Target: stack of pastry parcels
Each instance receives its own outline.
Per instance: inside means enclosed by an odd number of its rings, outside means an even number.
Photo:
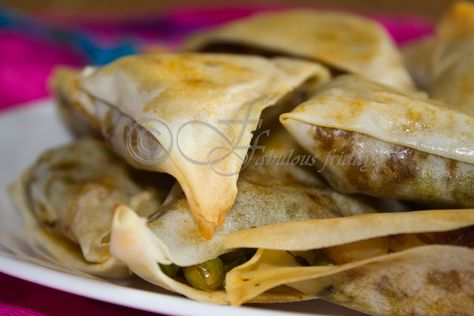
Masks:
[[[23,215],[30,243],[71,269],[106,277],[127,277],[130,271],[151,283],[200,301],[239,305],[248,302],[284,302],[320,298],[371,314],[456,314],[472,310],[474,268],[474,116],[416,92],[395,46],[379,25],[360,17],[332,12],[288,11],[255,16],[191,37],[183,49],[201,51],[125,57],[101,68],[88,67],[80,71],[60,68],[52,78],[53,90],[68,127],[81,136],[73,143],[44,152],[11,188],[12,196]]]

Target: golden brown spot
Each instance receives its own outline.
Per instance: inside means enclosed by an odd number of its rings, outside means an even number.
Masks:
[[[405,300],[409,298],[409,295],[392,284],[390,279],[387,275],[382,275],[380,279],[375,283],[375,287],[380,294],[385,296],[386,297],[391,301],[396,300],[396,301],[400,301]]]
[[[427,283],[448,292],[452,292],[456,293],[462,290],[461,280],[460,279],[459,272],[454,270],[448,271],[447,272],[443,271],[436,270],[432,270],[427,273],[426,278]]]
[[[329,103],[329,99],[326,97],[322,96],[318,98],[317,97],[316,103],[323,104],[327,104]]]
[[[332,215],[336,217],[340,217],[344,216],[343,212],[338,208],[337,208],[336,204],[330,197],[323,194],[321,194],[312,190],[305,190],[305,193],[314,203],[316,205],[323,209],[327,209],[330,213],[330,215]],[[323,214],[318,214],[321,215]]]
[[[361,112],[362,108],[366,102],[365,100],[361,99],[352,99],[349,103],[349,104],[351,107],[351,113],[353,113],[353,115]]]
[[[183,82],[187,85],[191,86],[192,87],[208,85],[209,86],[215,85],[217,84],[209,80],[198,78],[187,78],[189,79],[184,79]]]
[[[423,114],[418,110],[414,110],[413,108],[409,108],[406,115],[408,120],[409,120],[415,123],[420,122],[423,120]]]
[[[458,166],[458,162],[452,159],[448,159],[447,162],[447,173],[446,177],[449,179],[453,179],[456,177]]]
[[[364,277],[363,267],[359,269],[351,269],[346,272],[346,275],[349,280],[353,280]]]

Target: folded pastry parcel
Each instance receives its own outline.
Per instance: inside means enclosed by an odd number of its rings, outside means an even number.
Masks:
[[[173,182],[162,174],[158,182],[156,178],[147,183],[147,175],[132,169],[117,158],[108,146],[101,141],[87,138],[44,152],[10,189],[11,195],[25,222],[25,234],[32,247],[38,251],[45,250],[48,255],[69,269],[107,277],[125,277],[129,275],[129,269],[110,255],[109,246],[111,225],[115,207],[119,204],[128,205],[141,216],[147,216],[156,211],[164,200]]]
[[[443,315],[468,314],[472,311],[474,264],[474,209],[461,210],[423,211],[396,213],[380,213],[338,218],[312,220],[265,226],[237,232],[226,237],[225,245],[260,249],[252,259],[228,273],[226,280],[227,297],[232,304],[241,304],[262,292],[279,285],[285,284],[307,294],[373,315]]]
[[[80,73],[64,70],[57,71],[52,80],[53,89],[63,107],[71,107],[74,113],[93,128],[102,132],[103,136],[128,163],[137,168],[168,173],[177,179],[189,201],[190,209],[204,236],[210,237],[214,229],[223,223],[226,212],[234,202],[237,194],[237,178],[251,140],[252,132],[261,125],[258,120],[266,107],[274,107],[272,115],[277,117],[284,109],[290,109],[303,99],[318,85],[328,80],[329,74],[325,68],[315,63],[284,58],[267,59],[259,57],[210,54],[156,54],[126,57],[101,68],[86,68]]]
[[[420,87],[427,90],[431,97],[455,105],[461,110],[474,116],[474,4],[467,2],[459,2],[452,6],[439,23],[434,36],[419,40],[406,46],[403,50],[406,63],[408,68],[415,78]]]
[[[287,10],[279,12],[260,13],[207,30],[198,32],[187,39],[181,49],[186,50],[206,52],[221,52],[251,54],[267,56],[288,56],[321,62],[338,72],[346,72],[358,74],[370,79],[405,90],[414,90],[413,82],[403,65],[401,56],[391,38],[381,25],[370,19],[354,14],[338,12],[307,10]]]
[[[440,23],[437,30],[437,45],[434,52],[432,81],[428,88],[428,91],[432,97],[458,106],[470,114],[474,116],[474,4],[469,2],[460,2],[453,6]]]
[[[442,103],[405,94],[355,76],[347,75],[337,78],[323,87],[309,100],[296,107],[293,111],[282,115],[279,119],[301,146],[313,154],[316,160],[315,171],[321,174],[338,191],[348,193],[361,193],[377,197],[394,198],[419,202],[432,206],[474,207],[474,117]]]

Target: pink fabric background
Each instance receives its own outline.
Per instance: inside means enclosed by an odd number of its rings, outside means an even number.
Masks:
[[[80,55],[72,50],[61,46],[55,43],[50,43],[41,41],[10,31],[0,30],[0,109],[20,103],[36,99],[48,95],[46,84],[47,78],[54,66],[59,64],[75,66],[79,66],[84,63]]]
[[[24,34],[0,28],[0,110],[11,108],[20,103],[47,96],[49,94],[46,85],[47,79],[53,67],[60,64],[80,66],[88,62],[86,58],[72,48],[50,41],[36,39]],[[21,316],[56,315],[80,316],[85,315],[125,315],[129,316],[150,314],[73,295],[41,286],[2,274],[0,274],[0,315]],[[198,28],[210,26],[253,13],[262,8],[236,8],[232,9],[215,9],[206,11],[192,10],[179,10],[160,17],[160,21],[149,18],[149,24],[140,24],[136,27],[125,25],[105,25],[98,22],[82,23],[83,29],[93,33],[100,39],[115,39],[124,33],[132,34],[141,41],[139,50],[146,50],[148,45],[152,45],[158,41],[174,45],[185,34]],[[400,43],[429,34],[432,30],[432,25],[421,19],[409,17],[383,17],[379,16],[375,18],[383,24],[398,43]]]
[[[0,273],[0,315],[5,316],[61,316],[65,315],[70,316],[98,315],[105,316],[148,316],[153,314],[141,311],[106,303],[70,294],[60,291],[48,288]]]

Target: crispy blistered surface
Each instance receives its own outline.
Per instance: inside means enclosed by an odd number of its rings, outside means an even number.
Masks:
[[[150,132],[147,136],[154,139],[159,150],[151,150],[152,157],[144,157],[134,149],[135,145],[126,137],[111,137],[107,132],[105,136],[119,153],[135,166],[144,169],[171,174],[180,183],[190,204],[190,209],[204,236],[210,237],[214,229],[222,224],[225,214],[235,200],[237,192],[236,183],[241,164],[252,135],[252,131],[256,129],[261,112],[268,107],[280,108],[272,117],[278,116],[283,109],[276,104],[286,96],[298,91],[305,82],[312,81],[315,86],[328,80],[329,72],[317,63],[285,58],[267,59],[255,56],[183,53],[179,54],[156,54],[125,57],[99,69],[87,69],[81,74],[81,91],[92,100],[92,116],[104,131],[118,130],[122,127],[131,127],[132,131],[138,131],[137,125]],[[161,158],[157,152],[167,152]]]
[[[307,182],[313,182],[309,176],[302,178],[298,167],[280,167],[286,170],[272,176],[271,172],[275,169],[267,168],[252,167],[242,173],[238,182],[239,193],[234,204],[228,213],[223,225],[210,240],[205,240],[200,234],[198,228],[188,212],[189,206],[185,198],[180,198],[166,206],[164,215],[149,224],[149,227],[158,238],[164,243],[171,254],[173,262],[184,266],[199,263],[214,258],[226,251],[223,242],[223,238],[230,233],[253,227],[258,227],[266,225],[313,219],[342,217],[377,212],[372,207],[354,197],[338,193],[327,187],[310,186]]]
[[[390,143],[404,146],[448,158],[474,164],[474,117],[458,110],[457,106],[447,104],[418,95],[402,93],[356,76],[344,75],[333,80],[319,89],[312,98],[295,108],[292,112],[284,114],[279,118],[286,129],[291,122],[298,122],[362,133]],[[293,136],[298,139],[299,144],[304,136],[292,132]]]
[[[373,21],[357,15],[338,12],[322,12],[311,10],[285,10],[287,11],[259,14],[218,27],[210,30],[206,30],[190,37],[183,46],[183,50],[189,50],[254,54],[266,56],[291,56],[319,61],[337,69],[359,74],[376,81],[406,90],[413,90],[413,84],[402,63],[400,55],[389,36],[382,27]]]
[[[62,147],[50,150],[41,155],[38,160],[30,169],[25,176],[24,184],[30,209],[37,219],[44,225],[44,229],[56,232],[60,236],[80,245],[87,260],[94,262],[102,262],[110,257],[108,246],[110,228],[115,207],[119,204],[133,205],[141,215],[145,216],[157,209],[164,194],[158,190],[152,189],[145,184],[137,182],[136,174],[128,166],[112,153],[106,145],[100,141],[91,139],[84,139]]]
[[[369,263],[351,268],[323,277],[296,283],[292,286],[306,293],[315,295],[330,301],[371,314],[384,315],[470,315],[474,293],[474,272],[471,268],[474,264],[474,255],[472,249],[463,247],[434,245],[415,248],[406,251],[380,258]]]
[[[351,193],[363,193],[374,196],[390,198],[398,198],[434,204],[468,207],[474,206],[474,165],[438,156],[403,146],[391,144],[360,133],[346,131],[339,129],[314,126],[309,129],[310,136],[313,140],[312,152],[317,159],[317,170],[339,191]]]

